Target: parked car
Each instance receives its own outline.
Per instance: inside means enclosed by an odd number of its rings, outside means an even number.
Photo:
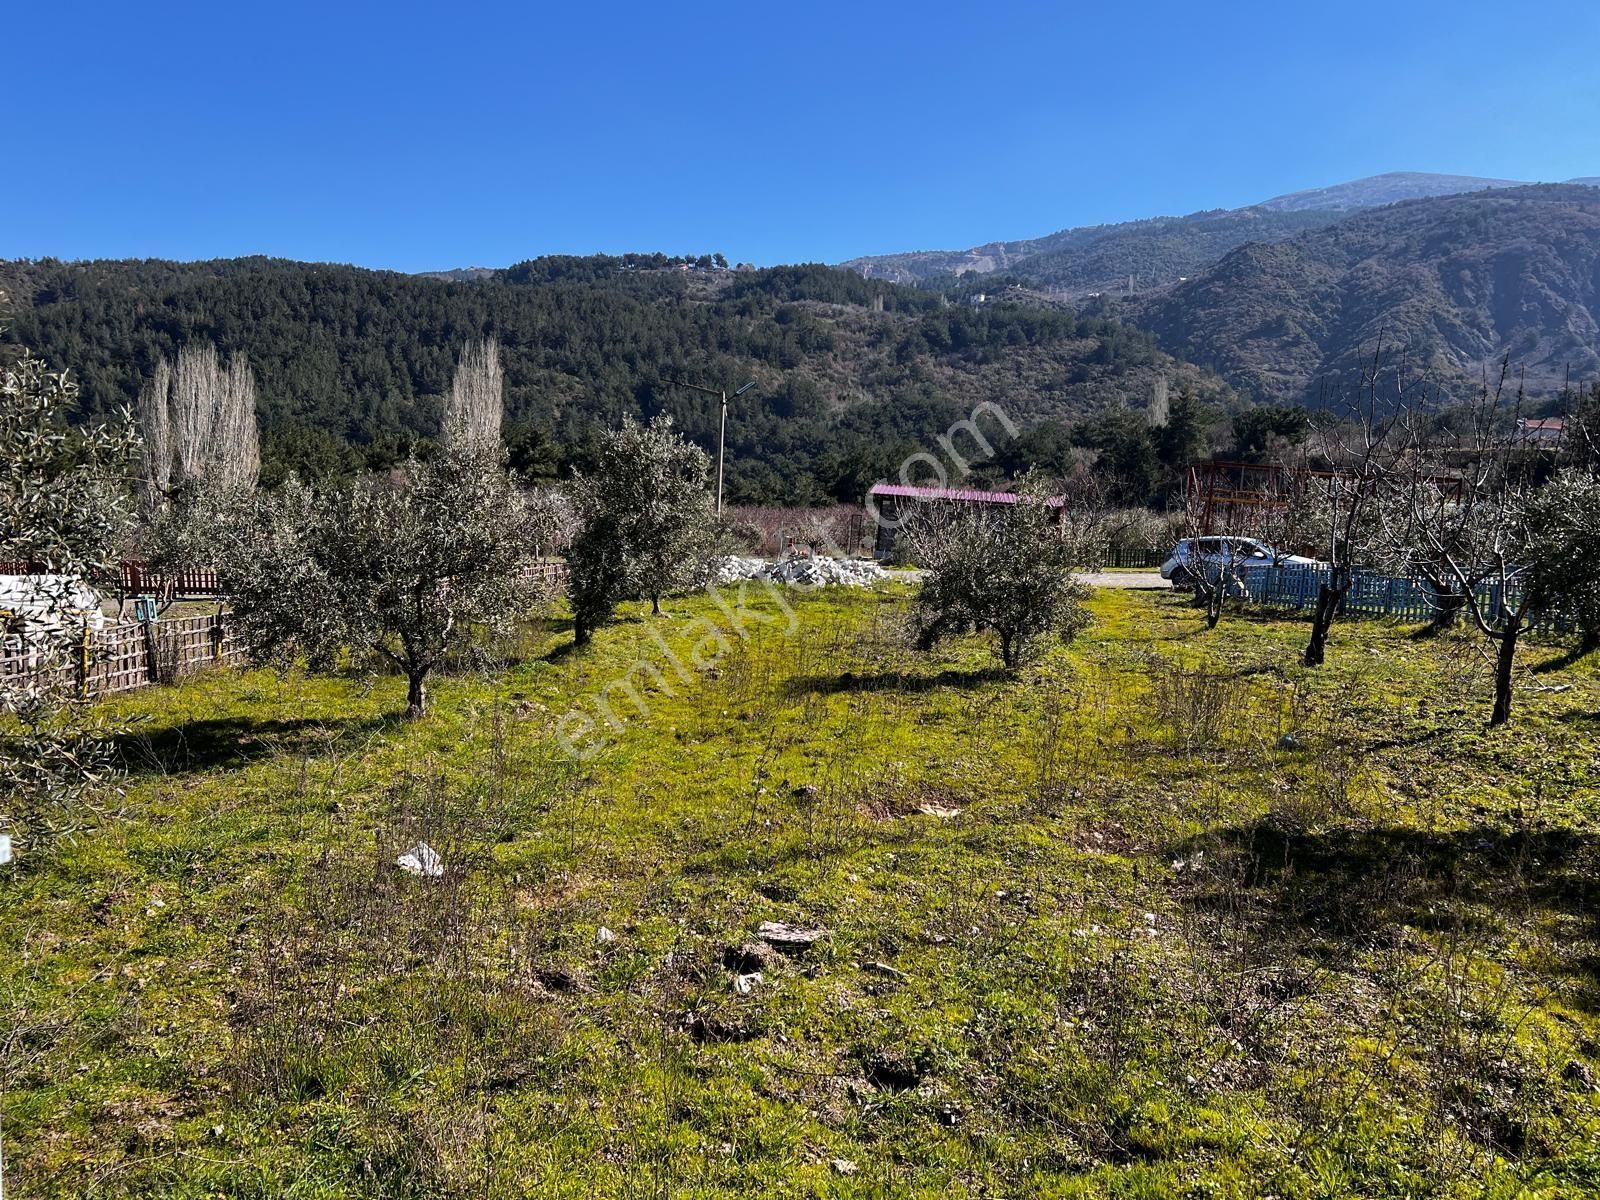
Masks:
[[[1160,569],[1161,576],[1171,581],[1175,588],[1191,588],[1198,576],[1215,579],[1228,569],[1238,569],[1249,565],[1316,566],[1316,559],[1280,552],[1264,542],[1254,538],[1213,536],[1181,540]]]

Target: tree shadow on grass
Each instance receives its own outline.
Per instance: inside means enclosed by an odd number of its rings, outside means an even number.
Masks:
[[[1373,754],[1392,750],[1413,748],[1448,736],[1453,731],[1442,725],[1435,727],[1398,735],[1372,743],[1367,752]]]
[[[585,647],[574,640],[568,640],[560,643],[552,648],[539,660],[552,665],[560,663],[570,656],[584,648]]]
[[[557,644],[544,654],[528,660],[554,664],[587,647],[569,638]],[[670,614],[662,614],[662,618],[619,615],[606,622],[603,627],[612,629],[643,625],[650,620],[664,620]],[[570,618],[550,618],[547,630],[550,634],[575,633],[575,622]]]
[[[1274,627],[1304,615],[1296,610],[1267,607],[1226,607],[1215,628],[1205,624],[1205,607],[1186,602],[1177,607],[1182,613],[1193,616],[1198,623],[1179,632],[1170,633],[1150,639],[1154,641],[1187,641],[1209,634],[1218,634],[1231,624],[1240,624],[1261,627]],[[1302,623],[1310,624],[1307,616]]]
[[[236,717],[203,719],[155,730],[133,729],[112,739],[117,759],[131,775],[185,774],[242,769],[257,761],[278,755],[320,754],[347,746],[368,735],[401,723],[399,714],[361,718],[333,719],[299,718],[260,720]]]
[[[811,694],[826,695],[856,692],[888,692],[921,693],[943,688],[965,689],[1013,679],[1013,674],[1000,666],[968,670],[947,669],[935,675],[892,673],[863,675],[848,671],[837,674],[800,676],[786,682],[785,691],[793,697]]]
[[[1532,673],[1537,674],[1553,673],[1575,665],[1587,657],[1600,653],[1593,648],[1585,649],[1581,646],[1575,646],[1558,655],[1535,664],[1530,668]]]
[[[1454,929],[1488,914],[1522,914],[1582,919],[1592,927],[1600,916],[1600,837],[1580,830],[1552,829],[1508,831],[1485,827],[1437,832],[1388,827],[1366,830],[1335,829],[1316,833],[1286,830],[1267,820],[1189,841],[1178,849],[1181,857],[1206,850],[1214,862],[1184,897],[1191,908],[1216,911],[1235,909],[1243,896],[1267,928],[1286,941],[1314,944],[1334,959],[1348,959],[1365,949],[1394,943],[1409,928],[1424,931]],[[1575,955],[1566,964],[1591,985],[1600,982],[1600,961]]]

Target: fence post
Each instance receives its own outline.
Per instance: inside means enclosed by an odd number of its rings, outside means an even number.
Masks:
[[[159,683],[159,662],[157,641],[155,631],[155,622],[147,618],[142,624],[142,629],[146,658],[147,684],[152,686]]]
[[[213,616],[210,634],[212,650],[213,665],[221,665],[223,641],[222,614],[219,612]]]
[[[87,700],[89,692],[89,678],[91,655],[91,633],[88,618],[84,617],[77,665],[78,669],[77,691],[80,699]]]

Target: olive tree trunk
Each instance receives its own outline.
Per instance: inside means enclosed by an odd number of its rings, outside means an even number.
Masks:
[[[407,710],[406,714],[408,719],[414,719],[423,716],[427,710],[428,696],[426,685],[426,677],[428,673],[427,668],[412,668],[407,671],[408,687]]]

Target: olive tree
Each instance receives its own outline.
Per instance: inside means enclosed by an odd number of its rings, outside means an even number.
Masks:
[[[594,628],[608,620],[621,600],[635,596],[649,597],[654,613],[660,613],[660,596],[692,584],[702,556],[701,545],[713,528],[713,507],[707,485],[710,461],[705,452],[675,432],[670,417],[662,416],[646,426],[626,419],[620,429],[601,434],[591,469],[574,477],[570,490],[578,525],[569,550],[570,588],[577,642],[588,642]]]
[[[37,582],[48,608],[70,609],[81,581],[113,569],[133,518],[128,488],[138,445],[130,414],[123,413],[111,422],[69,430],[65,423],[77,400],[77,386],[66,374],[53,372],[40,360],[27,353],[0,372],[0,559],[28,562],[44,572]],[[110,772],[111,755],[72,686],[71,655],[82,648],[83,626],[64,619],[31,624],[25,635],[34,671],[0,676],[0,823],[22,846],[38,848],[81,825],[93,793]]]
[[[1049,499],[1030,481],[1012,504],[925,510],[908,527],[916,560],[927,571],[915,604],[916,638],[920,649],[929,649],[950,636],[971,632],[993,632],[1004,667],[1014,670],[1036,649],[1042,637],[1053,632],[1068,641],[1089,622],[1082,605],[1089,589],[1072,575],[1084,551],[1063,535]]]
[[[499,435],[501,407],[497,359],[491,346],[467,349],[442,420],[443,446],[430,460],[413,459],[397,471],[318,495],[293,480],[273,493],[254,496],[224,542],[223,581],[233,600],[234,619],[255,657],[283,663],[302,655],[313,668],[330,667],[348,647],[388,662],[408,679],[407,715],[418,717],[428,709],[428,678],[475,628],[505,630],[529,609],[538,590],[529,572],[537,556],[538,535],[530,530],[528,502],[507,473]]]
[[[285,663],[302,655],[314,670],[333,666],[346,648],[365,651],[393,665],[408,681],[407,716],[421,716],[428,707],[428,678],[475,627],[506,629],[534,603],[534,584],[526,572],[534,557],[518,522],[520,497],[498,463],[448,450],[428,462],[412,461],[391,476],[365,479],[321,495],[294,481],[255,497],[225,545],[222,581],[232,597],[233,620],[257,660]]]

